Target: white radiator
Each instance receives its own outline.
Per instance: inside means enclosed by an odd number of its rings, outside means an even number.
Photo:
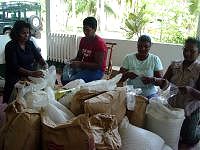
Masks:
[[[64,34],[54,33],[50,33],[48,36],[48,42],[47,59],[50,60],[60,62],[66,62],[64,61],[69,60],[76,57],[77,52],[78,48],[77,44],[77,36],[75,35]]]

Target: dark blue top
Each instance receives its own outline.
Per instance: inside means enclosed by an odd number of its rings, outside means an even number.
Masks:
[[[9,83],[14,84],[20,79],[20,75],[18,73],[18,69],[21,67],[28,70],[33,70],[33,64],[35,60],[38,61],[42,58],[42,57],[38,51],[37,50],[32,41],[27,41],[26,43],[25,50],[22,49],[19,44],[15,41],[12,40],[8,42],[5,47],[5,55],[6,67],[6,71],[5,76],[6,82],[11,82]]]

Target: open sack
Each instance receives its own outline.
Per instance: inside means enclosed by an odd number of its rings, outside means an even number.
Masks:
[[[147,120],[146,123],[146,129],[157,134],[164,139],[167,144],[172,148],[175,150],[178,150],[178,145],[180,133],[180,131],[184,118],[184,110],[182,109],[168,107],[164,105],[160,102],[156,101],[151,101],[149,105],[147,106],[146,115]]]

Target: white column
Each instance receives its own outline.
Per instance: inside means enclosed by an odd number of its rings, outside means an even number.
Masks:
[[[97,0],[96,3],[96,8],[97,8],[96,12],[96,16],[95,16],[97,20],[98,24],[97,29],[100,29],[100,5],[99,1],[101,0]]]
[[[197,31],[197,35],[196,35],[199,40],[200,40],[200,13],[199,15],[198,24]]]
[[[46,6],[46,46],[47,54],[46,54],[48,58],[49,50],[49,44],[48,35],[51,31],[50,20],[50,0],[46,0],[45,3],[46,3],[45,8]]]
[[[75,13],[76,9],[75,11],[76,0],[72,0],[72,18],[74,23],[73,28],[73,32],[75,33],[77,29],[77,27],[76,24],[77,26],[76,21],[76,11]]]
[[[103,31],[105,30],[105,18],[104,5],[104,0],[100,0],[100,30]]]

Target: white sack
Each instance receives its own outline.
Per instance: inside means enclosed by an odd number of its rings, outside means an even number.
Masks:
[[[174,150],[172,148],[165,144],[166,145],[164,145],[162,150]]]
[[[163,138],[167,144],[175,150],[179,149],[178,148],[178,143],[180,135],[180,131],[184,118],[184,111],[183,109],[173,108],[169,108],[160,103],[155,101],[151,101],[149,105],[148,104],[146,112],[147,116],[147,120],[146,129],[157,134]]]
[[[120,150],[162,150],[164,146],[164,140],[159,136],[149,131],[145,130],[141,128],[139,128],[130,124],[127,117],[125,117],[122,121],[119,127],[119,133],[121,137],[122,143],[122,148],[121,146]]]

